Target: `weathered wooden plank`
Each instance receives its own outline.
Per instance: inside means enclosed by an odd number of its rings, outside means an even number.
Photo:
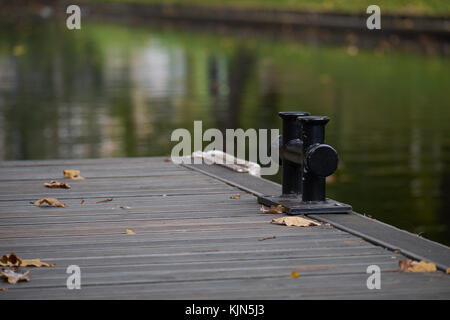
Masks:
[[[24,161],[20,160],[14,161],[15,160],[7,161],[0,161],[0,167],[7,168],[23,167],[46,166],[76,166],[87,165],[100,166],[104,165],[109,164],[113,165],[117,167],[124,164],[128,165],[135,164],[135,165],[142,164],[154,164],[166,163],[170,165],[175,165],[171,162],[165,162],[171,158],[167,157],[140,157],[138,158],[105,158],[99,159],[95,158],[91,159],[68,159],[46,160],[30,160]]]
[[[13,288],[3,295],[5,299],[27,299],[36,297],[54,299],[166,299],[170,297],[174,299],[256,299],[270,299],[279,298],[294,299],[343,298],[347,296],[371,299],[387,295],[408,298],[415,293],[415,297],[443,297],[449,294],[448,281],[444,276],[433,276],[421,274],[397,274],[383,273],[382,277],[384,278],[382,290],[368,290],[366,286],[367,274],[346,274],[308,276],[291,279],[284,276],[267,278],[258,277],[221,280],[183,281],[165,281],[153,283],[118,283],[105,285],[95,284],[82,286],[82,290],[67,290],[64,282],[52,287],[22,288]]]
[[[244,231],[237,229],[219,233],[213,230],[208,230],[174,233],[163,230],[157,233],[137,233],[131,237],[122,233],[118,234],[99,234],[80,236],[53,237],[48,235],[40,237],[28,237],[25,235],[15,238],[5,238],[0,242],[0,246],[29,245],[27,246],[60,244],[87,245],[90,243],[101,245],[112,244],[119,242],[129,243],[132,245],[137,243],[148,244],[155,244],[166,243],[167,245],[190,241],[199,244],[211,242],[224,242],[247,241],[245,240],[255,241],[263,236],[270,236],[275,235],[277,238],[282,237],[290,237],[304,243],[326,241],[326,240],[343,242],[348,241],[356,242],[361,240],[345,233],[319,232],[305,232],[298,234],[295,229],[280,229],[277,233],[276,229],[269,231],[266,229],[253,229]]]

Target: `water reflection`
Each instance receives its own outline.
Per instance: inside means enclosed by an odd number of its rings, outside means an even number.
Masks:
[[[168,155],[173,145],[168,142],[173,129],[183,127],[192,130],[194,120],[203,119],[203,128],[278,128],[281,124],[275,113],[282,110],[301,109],[312,113],[329,115],[332,119],[328,127],[327,138],[341,153],[340,169],[329,187],[329,196],[352,205],[358,211],[449,245],[449,175],[450,142],[449,111],[450,63],[447,57],[427,56],[394,52],[349,51],[345,48],[331,47],[313,47],[297,43],[258,38],[252,39],[133,27],[86,23],[82,32],[71,32],[59,26],[57,21],[16,24],[3,23],[0,33],[0,158],[5,159],[31,159],[154,156]],[[279,181],[279,175],[270,179]]]

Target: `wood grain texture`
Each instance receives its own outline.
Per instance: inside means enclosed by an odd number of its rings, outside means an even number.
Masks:
[[[397,269],[398,261],[405,257],[326,224],[316,227],[300,228],[275,225],[270,223],[276,215],[262,214],[254,196],[210,176],[175,165],[162,158],[132,158],[128,159],[103,159],[0,162],[0,255],[13,252],[23,258],[38,258],[56,265],[52,268],[32,268],[31,281],[13,285],[3,284],[10,289],[0,293],[0,299],[309,299],[380,299],[397,298],[448,299],[450,295],[450,278],[442,272],[423,274],[403,274],[390,271]],[[382,290],[368,290],[366,286],[368,265],[379,265],[382,271]],[[81,290],[67,290],[66,284],[68,265],[78,265],[81,269]],[[66,204],[66,208],[40,208],[29,203],[43,197],[55,197]],[[61,173],[63,169],[79,169],[86,180],[80,181],[64,180]],[[65,181],[73,187],[69,190],[47,189],[42,184],[51,180]],[[94,202],[113,197],[112,201],[98,204]],[[292,271],[299,272],[300,278],[290,278]],[[132,229],[136,235],[125,235],[125,229]],[[234,194],[241,194],[240,199],[230,199]]]

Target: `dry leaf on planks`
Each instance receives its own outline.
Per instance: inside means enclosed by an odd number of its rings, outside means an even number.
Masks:
[[[265,209],[264,205],[261,205],[260,210],[260,211],[264,213],[275,214],[280,214],[284,212],[285,212],[285,208],[281,205],[277,205],[277,206],[272,205],[271,204],[270,209]]]
[[[409,260],[411,259],[407,259],[399,261],[399,264],[400,270],[396,270],[394,271],[401,272],[433,272],[437,271],[436,265],[434,263],[428,262],[421,260],[420,262]]]
[[[47,205],[45,206],[56,207],[63,207],[67,206],[65,204],[60,202],[55,198],[43,198],[45,199],[40,199],[33,203],[35,205],[40,207],[44,206],[45,203]]]
[[[71,187],[70,185],[66,183],[61,183],[53,180],[49,183],[44,183],[44,186],[48,188],[58,188],[67,189],[71,189]]]
[[[81,170],[68,169],[70,170],[63,170],[63,172],[64,178],[65,178],[73,180],[85,180],[85,178],[81,176],[80,171]]]
[[[4,255],[0,258],[0,265],[6,267],[20,267],[18,266],[25,267],[29,266],[36,267],[53,267],[54,265],[49,263],[43,262],[38,258],[34,259],[22,259],[13,253],[8,254]]]
[[[9,284],[15,284],[20,281],[30,281],[30,275],[31,271],[29,270],[23,273],[14,271],[10,269],[6,269],[1,271],[1,277],[7,280]]]
[[[307,227],[310,226],[318,226],[321,224],[320,223],[307,219],[296,216],[288,216],[284,217],[275,219],[272,220],[272,223],[277,224],[289,226]]]

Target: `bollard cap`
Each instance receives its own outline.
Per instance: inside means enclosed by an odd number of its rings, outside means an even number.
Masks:
[[[329,122],[330,118],[326,116],[311,116],[307,115],[309,116],[301,116],[297,117],[297,120],[304,124],[313,124],[318,125],[325,124]]]
[[[310,114],[310,113],[302,111],[285,111],[283,112],[279,112],[278,114],[280,118],[285,119],[292,119],[292,120],[296,119],[300,116],[309,116]]]

